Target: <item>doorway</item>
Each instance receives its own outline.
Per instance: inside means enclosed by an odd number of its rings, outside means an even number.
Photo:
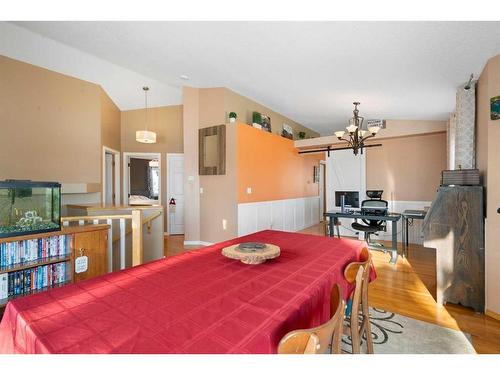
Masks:
[[[123,187],[124,195],[123,200],[125,205],[134,205],[143,206],[162,205],[161,192],[161,153],[134,153],[124,152],[124,164],[123,173],[124,171]]]
[[[120,205],[120,152],[111,148],[103,146],[102,159],[102,199],[103,205],[112,206]]]
[[[167,197],[168,201],[167,207],[168,235],[175,235],[184,234],[184,155],[177,153],[170,153],[166,155],[167,167]]]

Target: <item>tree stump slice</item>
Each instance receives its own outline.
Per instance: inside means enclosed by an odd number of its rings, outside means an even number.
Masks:
[[[228,258],[238,260],[245,264],[254,265],[263,263],[267,260],[277,258],[280,254],[280,249],[277,245],[267,244],[264,249],[256,249],[255,251],[243,250],[239,248],[239,243],[231,246],[223,248],[222,251],[222,255]]]

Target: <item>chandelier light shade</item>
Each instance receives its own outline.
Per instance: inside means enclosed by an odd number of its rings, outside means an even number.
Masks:
[[[145,96],[145,130],[142,130],[136,131],[136,141],[142,143],[150,144],[152,143],[156,143],[156,141],[157,137],[155,132],[151,131],[148,130],[148,107],[147,96],[149,89],[146,85],[143,89]]]
[[[360,116],[359,115],[358,105],[360,105],[360,102],[354,102],[353,118],[350,119],[347,128],[346,126],[347,136],[345,131],[336,131],[334,134],[338,139],[347,143],[349,148],[353,148],[354,155],[356,155],[360,152],[363,153],[363,148],[368,147],[363,143],[368,139],[374,137],[378,132],[380,128],[377,126],[371,126],[367,129],[363,129],[364,117]]]

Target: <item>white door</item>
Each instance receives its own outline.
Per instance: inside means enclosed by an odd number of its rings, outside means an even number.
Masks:
[[[366,183],[366,152],[362,154],[354,155],[352,149],[345,150],[333,151],[326,161],[326,189],[327,211],[341,208],[335,204],[335,191],[355,191],[359,192],[359,202],[365,199]],[[341,236],[356,236],[356,231],[351,226],[353,219],[346,219],[342,218],[341,223],[340,232]],[[358,238],[362,238],[363,233],[360,233]]]
[[[168,221],[169,233],[170,235],[179,234],[184,234],[184,190],[183,186],[184,176],[184,154],[167,154],[167,182],[168,194],[166,202],[168,206]]]

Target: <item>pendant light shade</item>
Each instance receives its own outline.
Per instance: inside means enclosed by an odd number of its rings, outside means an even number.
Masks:
[[[136,141],[142,143],[156,143],[156,133],[151,131],[146,130],[142,130],[140,131],[136,131]]]
[[[150,144],[152,143],[156,143],[156,133],[148,130],[148,109],[147,94],[149,90],[149,87],[144,86],[143,90],[145,94],[145,130],[142,130],[136,131],[136,141],[142,143]]]

